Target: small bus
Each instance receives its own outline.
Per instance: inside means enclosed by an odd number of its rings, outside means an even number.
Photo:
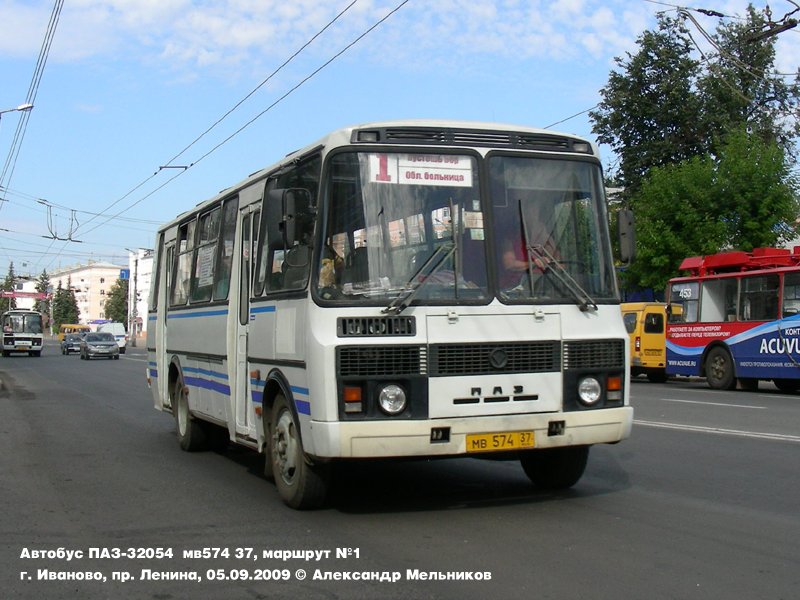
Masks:
[[[40,357],[43,346],[43,336],[42,315],[34,310],[14,309],[3,313],[0,319],[2,326],[2,357],[7,357],[14,353],[24,353],[30,356]]]
[[[70,334],[83,334],[92,331],[92,329],[89,325],[81,324],[60,324],[58,333],[57,337],[59,341],[63,341],[65,335]]]
[[[231,441],[265,454],[265,473],[287,505],[301,510],[323,504],[336,462],[413,457],[474,457],[517,460],[534,485],[546,489],[572,487],[584,473],[591,445],[619,442],[629,436],[634,413],[629,401],[628,340],[620,311],[601,167],[596,147],[582,138],[533,128],[462,122],[396,121],[351,126],[331,133],[186,211],[158,229],[147,326],[148,379],[156,409],[174,415],[180,447],[188,452]]]
[[[631,376],[646,375],[651,382],[663,382],[667,380],[666,371],[666,304],[655,302],[630,302],[621,304],[621,309],[625,326],[630,338]]]
[[[757,248],[751,252],[735,251],[685,258],[679,268],[687,274],[673,279],[668,284],[670,305],[667,329],[667,373],[671,375],[704,376],[709,386],[715,389],[757,389],[759,380],[770,380],[782,391],[792,393],[800,390],[800,246],[793,249]]]

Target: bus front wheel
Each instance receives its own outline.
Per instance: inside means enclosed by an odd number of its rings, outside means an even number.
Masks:
[[[589,446],[575,446],[569,447],[524,451],[520,456],[520,463],[527,476],[537,488],[549,490],[567,489],[577,483],[584,473],[589,453]]]
[[[734,389],[736,382],[731,355],[725,348],[720,347],[716,347],[711,349],[706,360],[705,368],[707,381],[711,389],[726,390]]]
[[[184,384],[182,376],[178,376],[173,386],[172,401],[173,412],[176,420],[177,435],[180,446],[183,450],[191,452],[206,448],[207,438],[206,431],[203,423],[193,418],[189,410],[188,397],[188,389]]]
[[[284,503],[295,509],[313,509],[322,505],[326,495],[329,476],[329,465],[315,464],[306,457],[302,445],[299,429],[285,396],[277,395],[273,405],[270,432],[271,437],[268,449],[271,460],[273,474],[277,489]]]

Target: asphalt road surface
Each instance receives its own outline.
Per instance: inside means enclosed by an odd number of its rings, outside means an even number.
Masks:
[[[262,457],[235,445],[217,452],[185,453],[178,448],[171,416],[154,411],[144,375],[146,362],[143,349],[131,349],[117,361],[82,361],[49,346],[40,358],[0,358],[0,598],[385,598],[672,599],[797,598],[800,587],[800,396],[785,395],[764,383],[758,392],[712,392],[702,380],[631,384],[636,420],[632,437],[618,445],[593,447],[585,477],[570,491],[555,494],[534,491],[517,463],[474,460],[374,462],[343,465],[336,472],[337,483],[326,509],[301,513],[284,507],[273,484],[262,478]]]

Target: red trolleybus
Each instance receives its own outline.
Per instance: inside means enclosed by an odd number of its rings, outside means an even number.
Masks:
[[[668,288],[671,312],[667,329],[667,371],[669,375],[705,376],[710,387],[717,389],[734,389],[737,384],[746,389],[756,389],[759,380],[772,380],[781,391],[796,392],[800,387],[800,246],[793,249],[758,248],[750,252],[738,251],[686,258],[679,267],[690,275],[671,279]]]

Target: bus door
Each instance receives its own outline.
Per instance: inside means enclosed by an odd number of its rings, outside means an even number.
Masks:
[[[257,439],[256,420],[252,399],[253,393],[248,365],[248,340],[250,317],[250,300],[252,281],[253,263],[255,255],[256,240],[259,223],[260,211],[255,205],[250,205],[240,210],[238,230],[242,232],[241,239],[241,250],[239,254],[239,284],[237,294],[236,344],[235,357],[236,362],[235,375],[235,398],[234,402],[236,435]]]
[[[150,377],[152,394],[156,408],[160,410],[162,406],[169,406],[170,401],[169,384],[169,356],[167,352],[167,323],[168,307],[171,296],[172,280],[172,269],[175,252],[175,240],[164,242],[164,233],[159,236],[158,249],[156,255],[157,264],[154,269],[155,280],[151,285],[152,299],[150,303],[148,318],[147,343],[148,355],[148,373]]]

